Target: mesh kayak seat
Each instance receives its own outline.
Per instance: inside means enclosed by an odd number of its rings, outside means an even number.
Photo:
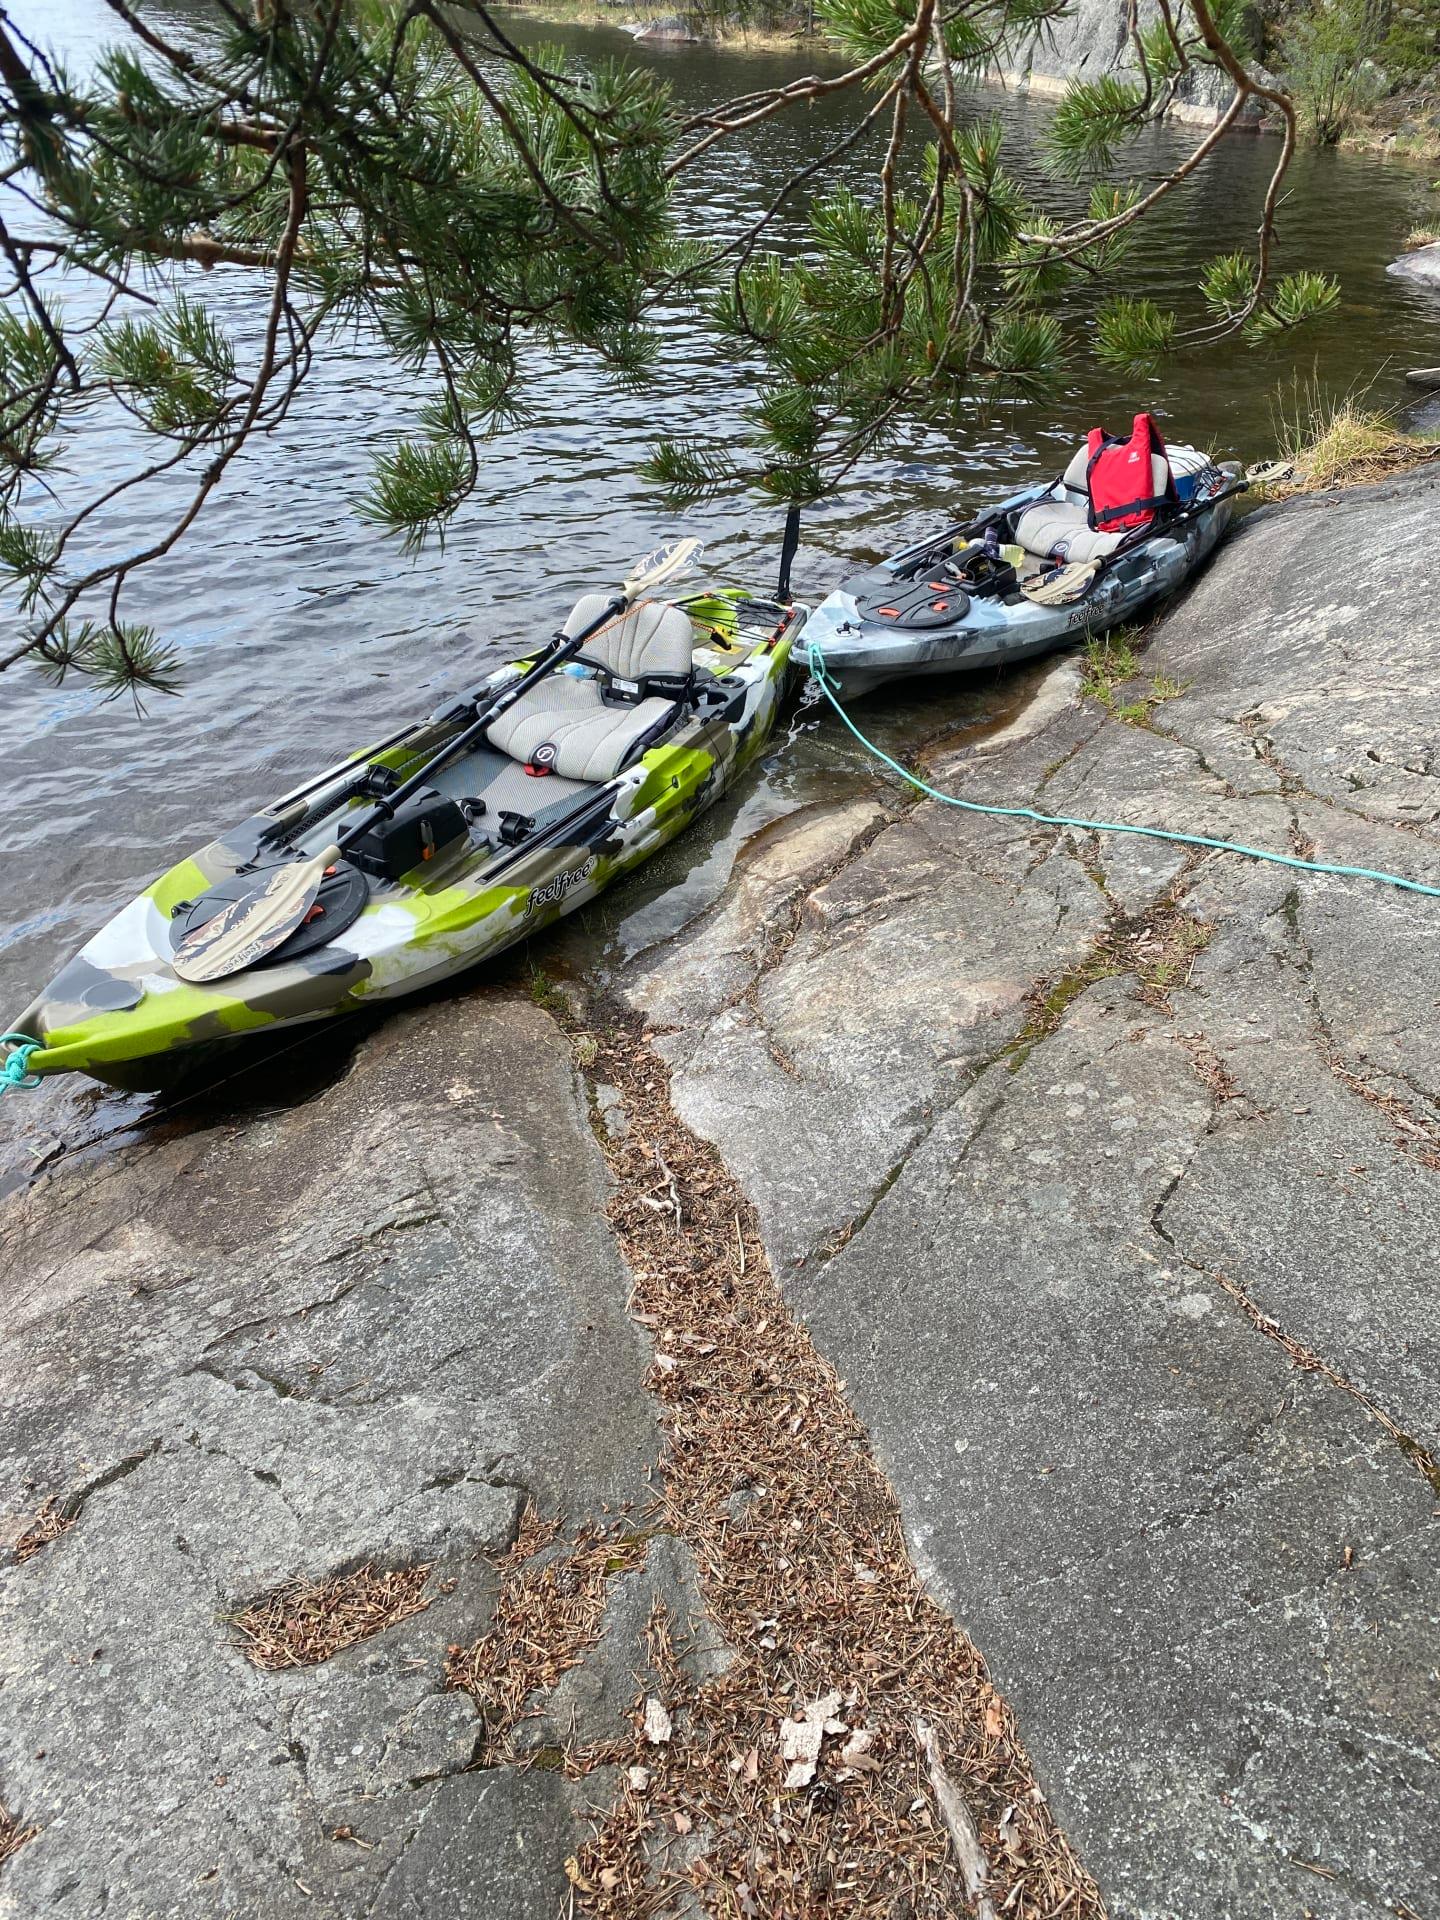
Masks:
[[[692,686],[694,631],[689,617],[677,608],[661,602],[642,602],[591,636],[576,662],[595,671],[580,679],[562,671],[550,675],[497,718],[487,733],[490,745],[526,766],[578,781],[602,782],[615,776],[673,723]],[[605,609],[605,595],[582,596],[564,626],[567,637],[583,629]]]
[[[1104,557],[1113,552],[1125,536],[1125,530],[1103,531],[1089,526],[1088,446],[1082,443],[1068,465],[1057,490],[1020,514],[1015,525],[1015,539],[1033,556],[1046,560],[1058,551],[1067,562],[1083,562]],[[1169,466],[1163,456],[1152,455],[1152,472],[1156,494],[1162,493],[1169,478]]]

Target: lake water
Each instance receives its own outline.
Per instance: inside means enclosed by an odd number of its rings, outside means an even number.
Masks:
[[[410,560],[352,512],[376,448],[413,419],[418,394],[366,346],[344,341],[321,358],[280,439],[248,448],[188,541],[135,580],[125,607],[181,649],[186,691],[139,717],[78,687],[56,691],[23,666],[5,676],[9,799],[0,919],[0,1015],[15,1013],[100,921],[166,864],[237,814],[474,677],[486,660],[550,630],[580,590],[616,579],[625,561],[680,525],[642,486],[635,471],[656,432],[744,436],[753,375],[687,315],[670,317],[659,368],[643,394],[616,390],[575,354],[535,355],[534,422],[487,447],[481,485],[440,549]],[[1282,265],[1335,271],[1344,285],[1340,311],[1290,344],[1178,358],[1151,381],[1123,383],[1079,356],[1057,402],[975,407],[951,434],[915,434],[899,450],[856,469],[841,495],[807,515],[794,588],[818,597],[851,560],[878,556],[923,525],[1058,468],[1092,423],[1122,428],[1140,405],[1153,410],[1171,435],[1252,460],[1272,449],[1272,394],[1298,372],[1338,391],[1371,383],[1375,405],[1402,401],[1404,367],[1435,362],[1440,298],[1384,273],[1411,226],[1434,223],[1436,198],[1418,167],[1319,151],[1297,157],[1281,215]],[[773,749],[758,779],[590,917],[585,937],[596,960],[661,936],[706,897],[747,835],[801,801],[843,795],[870,777],[848,745],[813,718]],[[1250,243],[1275,141],[1238,134],[1146,224],[1123,274],[1129,289],[1184,305],[1209,257]],[[831,102],[714,149],[685,196],[690,227],[721,236],[755,214],[789,173],[836,137],[843,109]],[[523,20],[516,30],[599,58],[624,54],[659,68],[689,110],[815,66],[815,57],[690,46],[636,47],[620,29],[543,29]],[[739,497],[685,514],[717,577],[764,585],[773,580],[780,516]],[[982,722],[1015,697],[1016,687],[991,681],[875,698],[874,728],[900,744]],[[115,1098],[51,1089],[0,1108],[0,1163],[29,1165],[37,1144],[131,1110]],[[101,0],[8,0],[12,18],[83,68],[113,31]],[[72,437],[61,481],[84,492],[111,482],[137,450],[117,424],[98,414]],[[986,90],[972,104],[1004,120],[1010,165],[1041,189],[1040,143],[1051,109]],[[254,346],[261,318],[254,275],[224,267],[202,278],[201,290],[243,347]],[[148,493],[104,522],[105,551],[141,545],[183,492]],[[1152,133],[1131,170],[1153,175],[1196,140],[1194,129]],[[180,37],[192,31],[205,0],[173,0],[146,11]],[[850,159],[857,184],[878,160]]]

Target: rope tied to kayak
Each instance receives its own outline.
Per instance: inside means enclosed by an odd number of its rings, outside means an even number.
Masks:
[[[971,801],[939,790],[898,762],[864,734],[847,713],[838,696],[839,683],[831,676],[818,640],[806,644],[810,675],[849,731],[872,756],[926,796],[946,806],[983,815],[1027,819],[1043,825],[1100,833],[1126,834],[1228,853],[1313,874],[1362,879],[1439,899],[1440,887],[1385,871],[1316,861],[1213,837],[1157,827],[1048,814],[1026,806],[1000,806]]]
[[[41,1086],[41,1075],[28,1071],[29,1057],[42,1049],[43,1043],[19,1032],[8,1032],[0,1036],[0,1048],[6,1049],[5,1057],[0,1063],[0,1096],[11,1090],[32,1090]]]

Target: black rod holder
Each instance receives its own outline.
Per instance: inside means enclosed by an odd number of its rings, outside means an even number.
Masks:
[[[777,586],[777,599],[783,603],[788,602],[790,595],[790,578],[791,568],[799,543],[801,507],[797,504],[789,507],[787,512],[780,556]]]

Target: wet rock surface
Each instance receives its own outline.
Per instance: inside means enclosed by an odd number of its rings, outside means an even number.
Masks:
[[[1440,282],[1440,243],[1432,243],[1406,251],[1388,266],[1387,271],[1398,276],[1429,283]]]
[[[1440,1898],[1435,1687],[1440,1425],[1433,1253],[1440,1234],[1440,985],[1433,899],[1166,844],[964,815],[855,778],[754,833],[684,927],[620,963],[609,987],[648,1019],[678,1117],[715,1148],[755,1208],[776,1275],[861,1415],[898,1496],[914,1561],[990,1662],[1055,1813],[1117,1916],[1428,1914]],[[628,1138],[624,1101],[529,992],[494,984],[392,1018],[362,1042],[343,1077],[291,1107],[162,1127],[86,1157],[62,1154],[3,1213],[6,1314],[0,1333],[0,1802],[41,1832],[0,1867],[0,1914],[554,1916],[588,1899],[564,1868],[625,1786],[604,1753],[656,1680],[646,1628],[659,1601],[691,1682],[717,1682],[729,1666],[683,1537],[643,1525],[659,1434],[646,1378],[652,1331],[626,1317],[632,1279],[610,1228],[600,1139]],[[930,777],[969,799],[1171,827],[1440,883],[1440,636],[1423,567],[1440,481],[1428,475],[1255,515],[1151,637],[1135,681],[1098,699],[1076,656],[1057,661],[1023,710],[932,756]],[[446,1686],[448,1651],[486,1636],[526,1503],[561,1523],[553,1546],[635,1515],[647,1538],[607,1579],[594,1643],[495,1740],[473,1695]],[[364,1568],[428,1567],[427,1609],[306,1668],[257,1667],[231,1617],[262,1595]],[[710,1844],[704,1824],[654,1835],[686,1872]],[[759,1491],[737,1482],[732,1522],[745,1527]]]
[[[1440,1732],[1430,1675],[1437,1656],[1437,1330],[1433,1253],[1440,1224],[1440,984],[1433,899],[1154,842],[958,815],[927,802],[880,819],[836,855],[837,822],[790,822],[791,937],[778,946],[742,907],[743,883],[629,986],[633,1002],[666,1027],[675,1107],[743,1176],[794,1304],[844,1377],[901,1499],[914,1552],[1012,1700],[1053,1805],[1118,1915],[1425,1911],[1440,1894],[1433,1810]],[[1426,539],[1440,481],[1427,474],[1259,514],[1152,636],[1137,683],[1113,692],[1131,724],[1089,698],[1037,701],[1029,722],[929,768],[938,784],[972,799],[1169,827],[1439,882],[1440,633],[1424,570],[1395,569],[1394,554]]]

